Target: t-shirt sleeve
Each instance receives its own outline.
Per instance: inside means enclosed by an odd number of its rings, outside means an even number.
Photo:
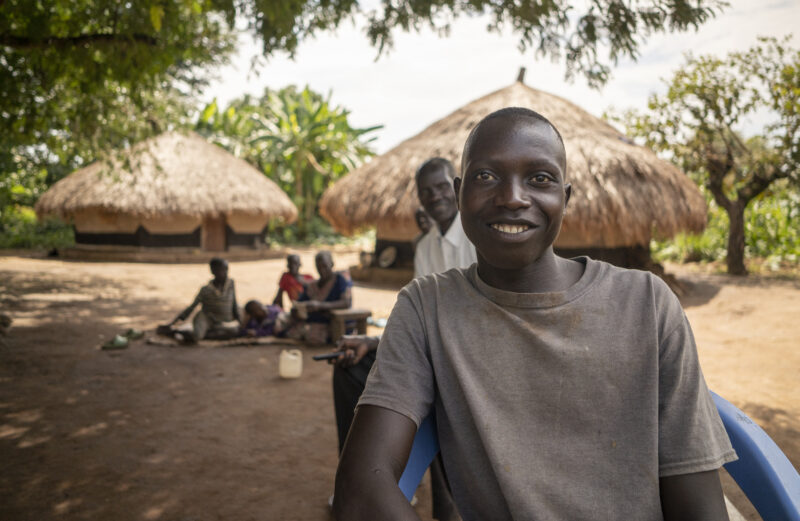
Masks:
[[[735,460],[736,456],[705,382],[699,364],[695,342],[689,323],[674,295],[667,289],[669,294],[666,300],[666,318],[662,323],[664,334],[660,337],[659,357],[659,476],[667,476],[699,472],[717,469],[726,463]]]
[[[435,394],[434,377],[430,359],[423,321],[411,293],[407,288],[401,292],[389,318],[378,348],[376,361],[372,368],[358,405],[372,405],[386,408],[407,416],[418,425],[430,412]]]

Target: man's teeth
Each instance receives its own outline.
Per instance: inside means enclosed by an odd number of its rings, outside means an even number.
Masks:
[[[492,224],[491,227],[501,232],[513,234],[521,233],[529,229],[529,225],[523,225],[501,224]]]

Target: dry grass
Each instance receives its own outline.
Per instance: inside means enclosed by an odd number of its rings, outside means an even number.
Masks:
[[[193,133],[168,132],[138,144],[129,151],[106,162],[99,161],[77,171],[58,182],[40,198],[35,208],[39,215],[55,215],[68,219],[78,211],[93,210],[147,217],[167,217],[171,215],[218,215],[236,212],[258,216],[279,217],[289,222],[297,218],[297,209],[286,194],[253,166]]]

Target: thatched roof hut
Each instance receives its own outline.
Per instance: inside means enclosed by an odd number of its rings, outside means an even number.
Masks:
[[[700,232],[706,223],[706,206],[702,195],[690,179],[670,163],[660,159],[650,150],[637,145],[610,125],[563,98],[531,88],[518,81],[510,86],[487,95],[464,106],[382,155],[378,156],[340,180],[326,191],[320,205],[322,215],[341,233],[350,233],[367,226],[377,226],[378,242],[408,241],[418,233],[413,216],[418,204],[413,173],[423,161],[434,156],[448,157],[459,168],[462,149],[468,133],[477,122],[491,112],[507,106],[527,107],[541,113],[553,122],[564,138],[568,162],[567,180],[572,184],[572,196],[556,247],[562,250],[581,250],[612,249],[648,245],[652,236],[668,238],[680,231]]]
[[[211,251],[223,251],[232,247],[257,248],[263,244],[263,234],[270,219],[279,218],[291,223],[297,217],[297,209],[286,194],[254,167],[194,133],[168,132],[135,145],[120,157],[96,162],[69,175],[52,186],[38,201],[35,209],[39,215],[55,215],[74,223],[77,243],[82,244],[148,247],[179,247],[200,248]]]

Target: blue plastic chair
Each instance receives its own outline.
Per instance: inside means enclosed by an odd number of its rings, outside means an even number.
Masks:
[[[725,468],[744,492],[764,521],[800,521],[800,476],[780,449],[763,430],[740,410],[713,392],[711,394],[739,460],[726,464]],[[406,497],[411,500],[426,470],[439,450],[435,419],[432,413],[422,423],[415,437],[407,465],[398,483],[399,487]]]
[[[712,392],[711,394],[733,446],[737,453],[739,460],[724,465],[727,471],[746,495],[764,521],[800,521],[800,476],[787,458],[770,437],[752,420],[740,410],[718,395]]]

